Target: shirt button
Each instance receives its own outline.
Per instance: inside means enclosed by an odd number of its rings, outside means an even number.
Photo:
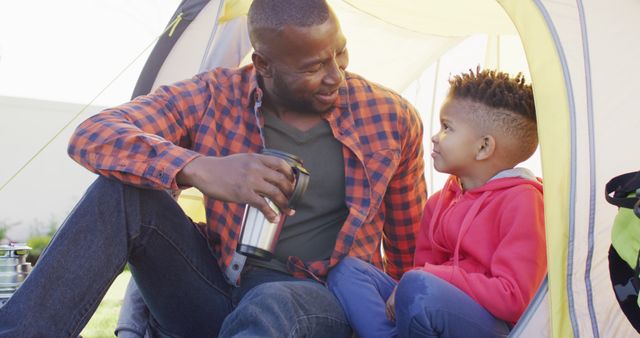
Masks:
[[[235,263],[237,264],[233,264],[232,267],[232,269],[236,271],[239,270],[239,264]]]

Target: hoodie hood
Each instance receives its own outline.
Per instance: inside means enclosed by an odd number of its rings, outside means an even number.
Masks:
[[[529,169],[523,168],[513,168],[511,169],[503,170],[494,176],[482,186],[463,192],[461,185],[458,178],[454,176],[450,176],[445,185],[442,192],[447,191],[459,195],[463,193],[467,193],[472,195],[481,194],[488,191],[502,190],[523,184],[530,184],[542,192],[542,180],[534,175]]]
[[[435,223],[440,221],[444,211],[443,206],[447,195],[451,196],[455,199],[461,198],[462,194],[466,198],[475,199],[464,218],[459,229],[453,257],[453,266],[459,267],[460,246],[472,222],[476,217],[484,203],[495,191],[506,190],[525,184],[529,184],[537,189],[541,192],[543,191],[541,179],[536,177],[531,171],[525,168],[512,168],[500,172],[493,177],[485,184],[477,188],[464,191],[463,190],[458,178],[454,176],[450,176],[440,194],[432,217],[431,218],[429,229],[430,237],[433,241],[434,236]],[[433,247],[439,247],[436,243],[432,242]]]

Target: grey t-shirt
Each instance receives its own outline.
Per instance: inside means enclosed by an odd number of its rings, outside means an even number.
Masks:
[[[265,112],[264,134],[267,147],[287,152],[297,156],[303,160],[304,166],[311,174],[306,192],[296,207],[296,213],[286,219],[274,254],[275,258],[268,262],[249,258],[249,264],[287,272],[285,264],[289,256],[296,256],[302,259],[311,261],[329,259],[334,249],[336,238],[348,214],[348,209],[345,203],[345,184],[344,161],[341,143],[334,138],[329,123],[323,120],[308,131],[302,131],[284,123],[271,113]]]

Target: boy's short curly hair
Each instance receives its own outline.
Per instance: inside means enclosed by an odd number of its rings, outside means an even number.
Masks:
[[[468,73],[464,73],[454,76],[449,80],[450,88],[448,95],[448,99],[463,99],[484,105],[487,109],[479,109],[473,118],[485,129],[499,131],[512,138],[519,145],[512,147],[514,160],[518,163],[528,159],[534,152],[538,144],[537,125],[533,91],[531,84],[526,84],[524,76],[520,72],[514,77],[507,73],[494,70],[482,69],[478,66],[475,72],[470,69]]]

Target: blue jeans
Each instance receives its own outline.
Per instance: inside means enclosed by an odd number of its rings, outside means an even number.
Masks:
[[[427,272],[416,270],[407,272],[398,283],[377,268],[363,261],[349,257],[341,261],[330,273],[328,279],[329,289],[336,295],[343,307],[349,322],[360,338],[377,337],[505,337],[510,333],[507,323],[494,317],[464,292],[447,282]],[[397,284],[395,300],[396,323],[387,319],[385,312],[385,303]]]
[[[134,279],[130,279],[129,283],[126,290],[120,310],[118,321],[115,330],[115,335],[120,338],[151,338],[151,333],[149,323],[150,319],[149,310],[145,303]]]
[[[90,188],[60,228],[29,276],[5,306],[0,309],[0,337],[76,337],[93,314],[110,285],[128,262],[133,276],[150,311],[150,331],[158,336],[175,337],[225,337],[242,336],[279,337],[312,336],[349,336],[350,330],[338,302],[324,285],[311,280],[297,279],[286,274],[264,269],[251,268],[244,273],[241,287],[235,288],[227,284],[207,242],[169,194],[162,191],[140,189],[100,177]]]

